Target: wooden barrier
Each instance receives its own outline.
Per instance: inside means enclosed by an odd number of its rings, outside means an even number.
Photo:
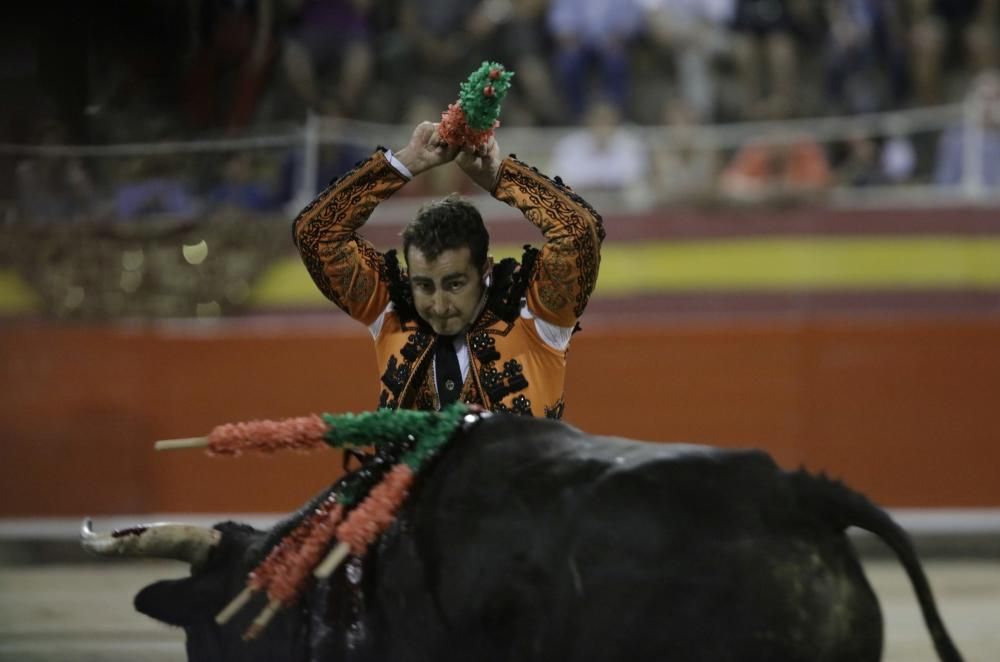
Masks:
[[[593,323],[573,341],[569,362],[566,420],[588,431],[647,439],[765,448],[790,469],[802,464],[841,477],[888,507],[998,507],[1000,497],[1000,319],[971,317],[951,320],[832,320],[655,324],[637,327]],[[0,517],[156,512],[285,511],[296,507],[340,473],[340,456],[332,452],[265,457],[209,458],[198,452],[153,453],[153,440],[205,434],[216,424],[259,418],[278,418],[322,411],[354,411],[372,408],[376,397],[375,368],[370,338],[334,315],[301,329],[298,318],[196,326],[171,324],[68,327],[26,322],[0,327]]]

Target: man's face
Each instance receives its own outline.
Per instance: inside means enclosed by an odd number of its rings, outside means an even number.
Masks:
[[[432,261],[427,260],[425,255],[418,248],[410,246],[407,256],[408,271],[415,306],[419,315],[440,335],[455,335],[471,323],[478,312],[484,288],[482,266],[473,264],[470,249],[466,247],[445,250]]]

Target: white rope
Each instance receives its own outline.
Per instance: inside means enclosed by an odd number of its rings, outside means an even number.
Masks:
[[[685,145],[704,149],[736,148],[751,140],[774,144],[797,142],[804,133],[821,142],[830,142],[858,136],[875,137],[897,133],[904,134],[938,131],[962,119],[963,103],[858,115],[717,124],[705,124],[675,129],[668,126],[632,127],[647,144],[667,145],[683,141]],[[364,144],[387,143],[400,146],[408,140],[412,127],[339,119],[324,124],[319,139],[325,143],[355,143]],[[528,146],[533,152],[550,148],[562,137],[580,127],[502,127],[503,150],[514,144]]]
[[[657,144],[666,147],[681,141],[692,148],[715,149],[735,148],[751,140],[775,144],[794,141],[806,134],[823,143],[858,136],[873,137],[897,133],[908,134],[941,130],[962,118],[963,103],[852,116],[805,118],[791,120],[704,125],[674,129],[668,126],[632,127],[647,144]],[[303,126],[282,134],[226,139],[148,142],[107,145],[38,145],[0,144],[0,154],[27,156],[72,157],[112,157],[215,152],[283,148],[302,145],[308,132],[318,137],[319,144],[352,144],[368,146],[380,144],[400,148],[408,139],[413,127],[325,117],[318,128]],[[549,128],[503,127],[503,150],[522,149],[534,152],[547,151],[562,137],[579,127],[555,127]]]

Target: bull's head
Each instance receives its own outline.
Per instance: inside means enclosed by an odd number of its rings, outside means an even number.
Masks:
[[[223,531],[218,528],[211,529],[183,524],[163,523],[141,525],[107,533],[94,533],[91,521],[88,517],[81,526],[81,543],[84,549],[99,555],[138,558],[154,558],[179,560],[191,564],[191,576],[180,579],[159,581],[143,589],[135,598],[135,606],[138,611],[163,622],[188,628],[211,616],[215,604],[225,604],[225,593],[233,582],[221,569],[216,569],[223,548],[243,547],[228,555],[227,562],[235,566],[248,545],[246,540],[235,541],[236,531],[232,532],[226,545],[222,545]]]
[[[256,546],[262,542],[265,534],[251,527],[230,522],[221,523],[210,529],[182,524],[150,524],[107,533],[95,533],[89,518],[84,520],[81,530],[81,543],[84,548],[99,555],[139,558],[167,558],[191,563],[191,575],[178,579],[157,581],[142,589],[135,597],[135,606],[138,611],[162,622],[185,628],[189,660],[257,661],[303,659],[301,620],[296,613],[282,613],[259,641],[246,642],[241,639],[248,623],[238,618],[223,627],[216,624],[214,617],[245,585],[247,573],[257,562]]]

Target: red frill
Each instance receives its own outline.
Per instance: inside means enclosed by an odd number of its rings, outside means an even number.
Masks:
[[[329,428],[320,416],[314,414],[308,416],[292,418],[279,421],[268,420],[254,421],[221,425],[212,430],[208,438],[208,453],[218,455],[237,455],[244,451],[254,451],[270,453],[280,450],[291,450],[308,451],[324,445],[323,437]]]
[[[443,113],[438,131],[442,138],[450,145],[469,146],[476,146],[485,144],[494,133],[495,129],[500,126],[499,120],[495,121],[492,128],[480,130],[473,129],[468,125],[464,111],[458,103],[449,104],[448,110]]]
[[[380,483],[371,490],[367,498],[351,512],[337,531],[337,539],[350,545],[352,554],[363,555],[371,543],[392,523],[396,511],[405,500],[414,479],[413,471],[406,464],[397,464]]]

